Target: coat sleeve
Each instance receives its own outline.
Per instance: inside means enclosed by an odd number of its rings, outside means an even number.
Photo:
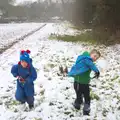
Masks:
[[[84,61],[87,66],[92,70],[95,72],[99,72],[98,68],[96,66],[91,60],[87,59],[84,60]]]
[[[12,75],[15,77],[19,76],[18,71],[18,65],[14,65],[11,70]]]
[[[37,78],[37,73],[34,67],[31,67],[31,75],[30,76],[26,78],[26,81],[30,82],[30,83],[36,80]]]

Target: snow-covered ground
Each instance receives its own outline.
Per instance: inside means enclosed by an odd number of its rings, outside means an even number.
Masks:
[[[23,41],[21,41],[0,55],[0,72],[1,76],[0,85],[0,120],[88,120],[120,120],[120,60],[120,45],[110,46],[112,47],[98,46],[94,46],[83,43],[69,43],[65,42],[53,41],[48,40],[48,36],[52,33],[63,31],[66,33],[69,33],[69,29],[64,29],[64,27],[61,27],[61,24],[48,23],[44,28],[30,36]],[[108,64],[107,69],[101,72],[101,76],[99,79],[95,79],[91,81],[92,100],[91,103],[91,112],[90,116],[82,116],[82,105],[80,111],[75,110],[72,105],[74,101],[75,97],[75,93],[73,87],[72,79],[67,77],[57,76],[57,72],[59,72],[59,66],[61,63],[64,67],[66,65],[71,67],[78,55],[84,51],[93,49],[94,48],[99,49],[103,57],[107,60]],[[20,109],[21,105],[15,101],[14,97],[16,86],[16,80],[11,76],[10,70],[12,65],[18,62],[19,58],[19,51],[22,49],[29,49],[32,51],[31,55],[33,59],[33,63],[36,68],[38,73],[38,77],[35,83],[35,92],[36,90],[35,99],[35,109],[31,111],[25,110]],[[6,31],[8,30],[6,26]]]
[[[5,47],[7,45],[11,44],[11,43],[16,41],[22,36],[36,29],[42,25],[42,23],[23,23],[19,24],[14,23],[10,24],[0,24],[0,49]]]

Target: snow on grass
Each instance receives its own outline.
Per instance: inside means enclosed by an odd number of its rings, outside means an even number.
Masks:
[[[6,47],[6,45],[11,43],[17,41],[17,39],[18,39],[22,36],[37,28],[42,24],[40,23],[22,23],[20,24],[12,23],[10,24],[0,24],[0,48],[4,48],[5,45]]]
[[[93,120],[93,119],[98,120],[120,120],[120,79],[119,75],[120,63],[120,57],[119,52],[120,45],[110,46],[112,47],[98,46],[94,46],[82,43],[82,44],[53,41],[48,40],[49,35],[55,32],[58,28],[63,29],[59,24],[55,24],[49,23],[40,31],[36,32],[36,33],[15,45],[11,48],[0,55],[0,71],[1,75],[0,86],[0,119],[5,120],[84,120],[88,119]],[[95,79],[91,80],[91,84],[90,86],[92,93],[91,107],[91,111],[90,116],[83,116],[82,112],[83,104],[80,111],[75,110],[72,104],[75,99],[75,93],[73,87],[72,79],[67,77],[57,76],[58,68],[59,70],[59,65],[67,66],[70,68],[76,59],[79,54],[86,50],[90,50],[94,48],[99,49],[102,54],[104,58],[108,63],[107,69],[105,72],[101,71],[101,76],[99,79]],[[20,104],[16,102],[14,97],[16,86],[16,81],[10,73],[11,66],[19,61],[19,51],[22,49],[29,49],[32,51],[31,56],[33,59],[33,63],[37,70],[38,76],[37,80],[35,82],[35,109],[31,111],[28,111],[28,107],[26,104],[26,111],[19,110]]]

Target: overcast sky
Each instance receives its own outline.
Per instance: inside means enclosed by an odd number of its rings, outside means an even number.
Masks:
[[[26,1],[30,1],[33,2],[38,0],[16,0],[16,2],[17,4],[22,3]],[[56,0],[51,0],[55,2]],[[74,1],[74,0],[69,0],[69,1]],[[45,0],[41,0],[41,1],[45,1]],[[47,0],[46,0],[47,1]],[[58,1],[59,1],[59,0]],[[61,1],[61,0],[60,0]]]
[[[36,0],[16,0],[17,3],[22,3],[26,1],[32,1],[30,2],[38,1]]]
[[[36,0],[16,0],[17,3],[22,3],[26,1],[32,1],[30,2],[38,1]],[[40,1],[44,1],[46,0],[42,0]],[[53,0],[51,1],[55,1],[57,0]]]

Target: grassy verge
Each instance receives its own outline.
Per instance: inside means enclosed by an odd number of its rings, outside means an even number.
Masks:
[[[78,35],[73,36],[75,35],[61,35],[51,34],[49,37],[50,40],[57,40],[69,42],[84,42],[92,44],[97,44],[97,42],[92,35],[93,34],[89,31]]]
[[[112,34],[109,30],[103,29],[99,29],[99,27],[95,29],[94,29],[91,31],[87,31],[80,34],[74,35],[63,35],[55,34],[51,34],[49,37],[50,40],[56,40],[70,42],[81,42],[90,44],[95,45],[93,44],[97,45],[96,44],[109,46],[117,44],[120,44],[120,36],[117,35],[116,37],[116,34]],[[84,31],[86,28],[83,26],[80,27],[69,24],[71,25],[67,26],[68,27],[74,29],[72,30]]]

